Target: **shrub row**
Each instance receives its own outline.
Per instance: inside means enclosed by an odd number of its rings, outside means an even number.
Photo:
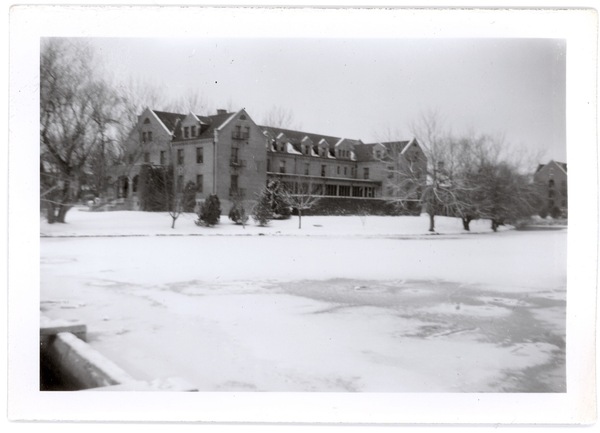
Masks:
[[[383,199],[366,198],[328,197],[323,197],[309,210],[303,212],[304,215],[323,216],[364,215],[392,216],[409,215],[419,215],[421,211],[420,203],[416,202],[408,203],[403,206],[389,202]]]

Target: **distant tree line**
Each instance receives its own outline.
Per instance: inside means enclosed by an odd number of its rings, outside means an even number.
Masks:
[[[522,152],[512,151],[501,140],[485,135],[474,135],[457,137],[444,131],[440,124],[439,115],[433,111],[422,115],[413,126],[413,134],[418,138],[427,158],[426,168],[417,161],[410,161],[400,169],[392,169],[389,178],[394,180],[388,186],[393,192],[391,201],[398,206],[412,205],[412,200],[420,200],[423,212],[429,214],[429,231],[435,231],[435,216],[453,216],[461,219],[465,230],[469,230],[471,221],[478,219],[489,219],[493,230],[506,223],[514,224],[539,212],[542,206],[542,199],[538,188],[533,181],[531,166],[534,159]],[[392,160],[400,155],[392,155],[388,155]]]

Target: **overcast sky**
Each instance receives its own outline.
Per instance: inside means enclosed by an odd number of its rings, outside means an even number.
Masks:
[[[410,139],[410,124],[424,111],[437,109],[447,128],[458,134],[471,130],[477,132],[504,136],[506,142],[534,151],[545,150],[545,158],[566,161],[565,104],[565,71],[566,43],[562,40],[546,39],[202,39],[91,39],[98,57],[119,80],[133,79],[164,87],[177,96],[199,89],[212,108],[245,108],[259,125],[273,105],[292,110],[296,125],[304,131],[371,141],[379,140],[384,130],[397,130],[397,139]]]

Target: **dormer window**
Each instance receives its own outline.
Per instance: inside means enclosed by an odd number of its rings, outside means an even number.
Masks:
[[[191,127],[191,135],[192,137],[196,137],[196,127],[197,126],[193,125]]]
[[[184,127],[184,138],[189,138],[189,131],[190,133],[189,127],[185,126],[187,127]]]
[[[145,118],[144,122],[142,123],[146,124],[150,124],[150,122],[149,118]]]

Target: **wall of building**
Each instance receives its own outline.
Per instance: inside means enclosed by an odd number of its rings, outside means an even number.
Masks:
[[[562,209],[566,209],[568,206],[568,184],[567,175],[564,170],[553,161],[540,169],[534,176],[534,180],[539,187],[543,198],[544,198],[547,205],[547,210],[550,211],[555,207]]]
[[[183,188],[190,181],[195,183],[198,189],[196,196],[199,201],[203,199],[213,192],[214,158],[214,149],[213,140],[207,139],[198,140],[197,138],[190,140],[178,141],[173,143],[172,158],[174,169],[175,182],[178,182],[178,176],[182,176]],[[198,163],[196,157],[198,148],[202,148],[202,162]],[[183,164],[179,164],[178,155],[179,150],[183,152]],[[198,183],[198,175],[202,175],[202,185],[200,190]]]
[[[217,164],[216,168],[217,186],[217,194],[221,202],[222,212],[227,214],[232,206],[232,200],[236,195],[236,190],[232,186],[232,175],[237,176],[237,190],[247,200],[253,201],[266,185],[266,139],[262,131],[243,110],[219,129],[217,136]],[[237,149],[237,159],[234,159],[234,148]]]

